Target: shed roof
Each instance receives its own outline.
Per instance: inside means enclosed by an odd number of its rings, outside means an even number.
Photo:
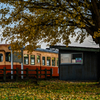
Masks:
[[[50,48],[54,48],[62,50],[66,50],[77,51],[82,51],[95,52],[100,52],[100,48],[95,48],[85,47],[81,47],[71,46],[65,47],[67,46],[60,46],[56,45],[58,46],[50,46]]]

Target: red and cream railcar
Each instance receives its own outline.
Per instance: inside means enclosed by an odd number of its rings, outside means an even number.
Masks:
[[[59,76],[58,69],[58,51],[54,51],[50,50],[37,48],[36,50],[31,53],[31,54],[26,51],[28,50],[24,50],[23,53],[23,69],[29,68],[27,69],[33,69],[33,70],[37,68],[43,70],[46,68],[48,70],[52,68],[52,75],[53,77],[57,77]],[[0,47],[0,69],[4,69],[2,68],[6,67],[6,69],[11,69],[11,53],[10,55],[11,50],[8,49],[8,46],[10,45],[6,44],[1,44]],[[17,62],[13,62],[13,69],[19,68],[20,70],[21,68],[21,64]],[[6,75],[8,73],[11,73],[11,71],[6,71]],[[41,71],[41,74],[45,73]],[[32,74],[30,73],[34,73],[30,71],[29,73]],[[1,74],[3,72],[1,71],[0,71]],[[41,76],[41,78],[43,77],[45,76]]]

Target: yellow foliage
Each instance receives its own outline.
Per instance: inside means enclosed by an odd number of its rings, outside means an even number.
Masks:
[[[94,36],[93,37],[94,39],[98,37],[100,37],[100,29],[99,27],[98,32],[94,32]]]
[[[62,41],[62,43],[68,46],[69,43],[71,43],[70,38],[69,40],[70,34],[73,38],[76,34],[74,30],[78,28],[82,29],[79,37],[77,37],[76,41],[78,41],[83,42],[84,38],[82,36],[84,35],[89,36],[86,34],[90,34],[94,39],[95,42],[98,36],[99,38],[100,36],[100,7],[97,6],[100,4],[100,1],[96,0],[94,3],[92,0],[89,1],[85,0],[81,1],[81,0],[56,0],[37,0],[26,0],[22,1],[20,0],[16,1],[12,0],[0,0],[0,3],[4,3],[7,5],[8,3],[9,8],[6,6],[0,8],[0,11],[2,15],[1,17],[0,24],[4,30],[3,29],[2,35],[3,33],[3,39],[7,40],[11,45],[12,43],[12,48],[17,50],[18,49],[22,47],[24,45],[30,52],[39,46],[37,45],[41,40],[45,40],[42,42],[47,42],[51,44],[49,45],[53,45]],[[82,31],[86,28],[86,32]],[[8,13],[9,15],[9,16],[7,15]]]

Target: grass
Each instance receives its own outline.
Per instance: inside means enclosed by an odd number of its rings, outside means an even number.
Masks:
[[[6,83],[1,82],[0,85],[0,100],[100,100],[100,85],[98,85],[98,82],[71,82],[56,80],[45,80],[43,81],[38,81],[38,85],[37,85],[30,81],[26,82],[22,81],[24,82],[4,82]]]

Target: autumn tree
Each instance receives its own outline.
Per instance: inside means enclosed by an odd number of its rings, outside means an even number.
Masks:
[[[78,41],[79,40],[81,44],[83,42],[86,36],[91,35],[93,39],[95,42],[96,43],[100,45],[100,0],[0,0],[0,14],[1,12],[0,25],[2,26],[3,30],[2,35],[3,33],[3,39],[5,39],[11,43],[14,49],[15,48],[19,48],[19,46],[26,45],[28,46],[26,46],[28,50],[32,50],[38,46],[37,43],[40,41],[42,41],[50,43],[52,45],[56,44],[57,43],[61,43],[61,42],[66,45],[67,45],[71,42],[69,38],[69,36],[74,37],[72,36],[77,36],[76,41]],[[80,31],[76,33],[74,30],[78,28],[78,29],[82,29]]]

